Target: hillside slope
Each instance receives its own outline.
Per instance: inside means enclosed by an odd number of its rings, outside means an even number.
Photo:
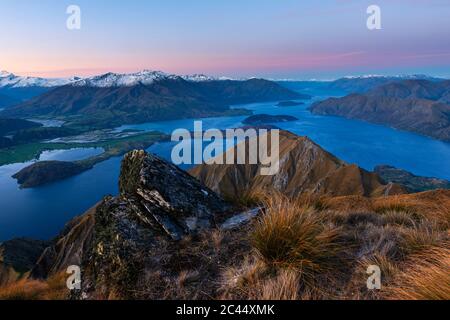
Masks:
[[[407,80],[400,82],[391,83],[376,88],[364,94],[353,94],[340,98],[333,98],[311,105],[311,112],[317,114],[342,116],[348,118],[359,119],[375,123],[388,125],[400,129],[415,132],[445,141],[450,141],[450,81],[435,82],[423,80]]]
[[[171,77],[154,78],[150,83],[134,82],[129,85],[99,85],[97,80],[94,85],[86,79],[82,82],[57,88],[25,103],[3,111],[0,116],[19,117],[34,117],[38,116],[53,117],[72,117],[71,121],[77,124],[85,124],[101,126],[114,126],[126,123],[137,123],[149,121],[211,116],[244,112],[237,110],[231,110],[229,106],[235,104],[287,99],[299,99],[303,96],[284,88],[273,82],[259,79],[253,79],[245,81],[219,81],[215,80],[205,81],[187,81],[180,77]]]
[[[197,166],[189,171],[194,176],[211,189],[227,197],[234,198],[244,195],[250,191],[256,193],[271,190],[275,190],[290,196],[295,196],[305,192],[316,194],[341,195],[359,195],[370,196],[388,194],[402,193],[403,189],[397,185],[386,184],[375,174],[360,168],[356,165],[346,163],[326,151],[306,137],[300,137],[285,131],[280,131],[280,170],[275,175],[264,176],[259,173],[260,165],[245,164],[239,165],[215,164],[205,164]]]

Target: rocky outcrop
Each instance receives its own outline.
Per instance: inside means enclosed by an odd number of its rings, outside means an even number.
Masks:
[[[214,191],[233,199],[239,198],[250,191],[255,193],[275,190],[290,196],[295,196],[305,192],[316,194],[325,194],[334,196],[353,195],[374,196],[388,194],[404,193],[403,189],[397,185],[390,185],[385,183],[374,173],[369,172],[353,164],[348,164],[322,149],[322,148],[306,137],[300,137],[285,131],[280,131],[279,152],[279,169],[276,174],[264,176],[260,174],[261,164],[246,164],[238,165],[216,164],[200,165],[190,170],[190,173]]]
[[[183,170],[153,155],[140,151],[132,151],[123,160],[119,184],[120,191],[122,198],[129,199],[141,208],[139,215],[144,222],[154,220],[174,239],[179,240],[185,235],[195,233],[203,229],[215,226],[218,215],[227,211],[229,207],[224,201],[208,188],[202,185]]]
[[[19,238],[8,241],[6,241],[0,244],[0,286],[2,286],[15,281],[27,274],[35,264],[45,248],[49,243],[44,241],[28,239],[29,238]]]
[[[228,226],[238,225],[249,220],[252,215],[247,215],[242,219],[228,220],[233,214],[232,207],[218,196],[187,173],[155,156],[141,151],[132,151],[123,158],[119,183],[120,195],[116,197],[109,196],[82,216],[75,219],[70,223],[52,245],[45,250],[31,273],[34,278],[44,278],[62,271],[70,265],[80,265],[83,272],[84,293],[89,293],[91,297],[110,294],[111,288],[131,289],[140,278],[141,271],[159,267],[158,262],[166,253],[167,246],[176,247],[178,242],[187,237],[194,237],[204,231],[215,229],[224,224]]]
[[[447,180],[429,177],[425,177],[417,176],[407,171],[400,169],[387,165],[379,165],[374,168],[374,172],[378,174],[384,181],[389,182],[396,183],[402,185],[411,192],[419,192],[437,189],[450,189],[450,181]]]

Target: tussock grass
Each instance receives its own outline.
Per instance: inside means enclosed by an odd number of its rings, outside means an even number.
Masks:
[[[391,211],[400,211],[407,212],[411,214],[416,214],[416,205],[414,201],[408,200],[403,198],[399,196],[392,196],[390,197],[382,197],[375,200],[372,204],[372,208],[374,212],[382,214]]]
[[[377,252],[370,256],[365,257],[358,262],[364,273],[364,277],[367,278],[366,271],[370,265],[374,265],[379,266],[383,277],[382,280],[384,282],[388,281],[393,278],[398,271],[398,266],[392,259],[387,256]],[[363,281],[360,282],[364,283]]]
[[[69,292],[66,286],[66,277],[65,272],[51,277],[46,281],[27,279],[22,279],[16,282],[1,288],[0,289],[0,300],[62,300],[66,299]]]
[[[300,291],[300,277],[296,271],[287,269],[282,269],[276,276],[265,281],[260,284],[258,289],[255,295],[250,297],[251,299],[262,300],[298,300],[300,297],[299,293]]]
[[[318,211],[322,211],[326,210],[330,208],[330,204],[329,203],[330,196],[324,195],[320,195],[314,194],[310,192],[306,192],[306,193],[301,194],[292,201],[294,201],[300,206],[313,208]],[[260,199],[264,199],[265,198],[260,195],[259,197]]]
[[[265,264],[259,258],[254,255],[250,255],[243,260],[239,265],[226,267],[223,271],[221,278],[221,284],[222,298],[225,299],[231,298],[232,299],[248,299],[252,296],[256,295],[255,291],[258,291],[260,281],[265,278],[270,272]]]
[[[433,247],[426,251],[411,257],[404,271],[398,273],[393,285],[388,290],[387,298],[401,300],[450,300],[450,254],[449,243],[444,247]]]
[[[234,267],[230,267],[224,270],[222,277],[222,285],[223,294],[222,298],[261,300],[297,300],[300,295],[300,291],[301,273],[296,270],[290,269],[281,269],[277,270],[269,267],[261,260],[256,255],[252,255],[250,258],[246,258],[241,265]]]
[[[252,237],[253,246],[264,261],[268,264],[277,267],[300,270],[304,279],[308,281],[313,279],[315,273],[328,271],[337,267],[339,263],[338,255],[342,248],[338,241],[340,229],[332,227],[326,223],[323,216],[310,207],[301,206],[298,202],[292,201],[281,195],[276,195],[264,200],[266,212],[256,224]]]
[[[388,210],[383,212],[382,216],[383,222],[387,225],[393,225],[409,227],[413,227],[420,223],[419,219],[415,216],[410,214],[410,212],[399,210],[401,211],[395,210]]]
[[[434,192],[377,198],[368,198],[357,196],[328,198],[305,194],[293,199],[274,192],[265,194],[245,193],[240,205],[253,206],[262,206],[266,209],[258,218],[235,230],[208,230],[175,243],[168,240],[161,240],[160,246],[154,247],[142,276],[133,288],[133,297],[140,299],[257,299],[261,300],[320,299],[450,299],[450,251],[449,247],[450,203],[450,192],[438,191]],[[0,289],[0,299],[63,299],[67,293],[63,274],[61,279],[54,277],[45,281],[23,280]],[[382,290],[367,290],[367,270],[368,265],[378,265],[381,270]],[[105,299],[119,299],[123,297],[123,293],[112,288],[103,297],[100,293],[94,298]]]
[[[400,246],[401,250],[406,254],[413,254],[430,248],[434,246],[438,246],[448,238],[448,233],[439,231],[435,226],[431,225],[421,224],[423,225],[416,226],[412,228],[403,228],[401,237]]]

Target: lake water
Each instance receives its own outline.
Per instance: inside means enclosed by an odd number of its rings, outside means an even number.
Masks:
[[[390,164],[407,170],[419,175],[450,179],[450,144],[422,136],[360,121],[336,117],[312,115],[307,109],[311,102],[326,98],[331,93],[309,88],[307,92],[316,96],[304,105],[291,107],[276,107],[276,102],[244,105],[256,113],[293,115],[300,120],[276,125],[299,135],[306,135],[325,149],[348,162],[355,163],[371,171],[376,164]],[[38,188],[21,190],[10,176],[22,168],[27,164],[17,164],[0,167],[0,241],[20,236],[48,239],[56,235],[73,216],[81,214],[108,194],[118,194],[118,179],[121,157],[116,157],[96,165],[93,169],[71,178]],[[193,119],[178,120],[123,126],[117,130],[133,129],[146,130],[157,130],[168,133],[178,128],[193,129]],[[74,160],[89,157],[100,150],[56,151],[41,155],[42,159],[61,160]],[[245,116],[237,117],[209,118],[203,119],[203,129],[216,128],[221,129],[239,127]],[[174,143],[156,143],[147,150],[169,159]],[[334,97],[344,93],[333,92]]]

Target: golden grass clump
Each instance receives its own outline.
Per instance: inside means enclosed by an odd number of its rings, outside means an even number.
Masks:
[[[416,211],[415,201],[409,200],[410,199],[405,199],[400,196],[392,196],[390,197],[381,197],[375,200],[372,204],[372,208],[374,212],[383,214],[383,213],[391,211],[397,211],[407,212],[413,215]]]
[[[435,247],[416,255],[410,259],[408,264],[404,267],[402,272],[398,273],[394,281],[394,285],[388,288],[387,298],[399,300],[450,300],[450,250],[447,242],[446,248]]]
[[[263,300],[299,300],[300,284],[300,278],[297,272],[293,270],[285,269],[281,269],[276,276],[269,279],[261,283],[255,295],[250,299]]]
[[[301,271],[304,278],[311,279],[316,272],[323,272],[332,269],[339,263],[338,254],[342,249],[338,242],[339,230],[328,225],[323,216],[311,208],[302,206],[298,203],[280,195],[272,196],[264,200],[266,212],[256,224],[252,237],[253,246],[264,261],[269,265],[286,268],[294,268]]]
[[[383,212],[382,216],[383,220],[386,225],[396,225],[401,226],[412,227],[416,226],[419,221],[416,216],[412,215],[411,216],[411,212],[399,210],[401,211],[395,210],[388,210]]]
[[[402,251],[407,254],[413,254],[430,248],[436,246],[438,246],[449,238],[447,232],[443,232],[433,225],[424,224],[411,228],[401,228],[401,236],[400,247]]]
[[[277,270],[269,267],[255,255],[250,256],[252,257],[246,258],[239,266],[226,268],[222,275],[222,283],[223,299],[238,299],[265,300],[295,300],[299,299],[300,291],[301,273],[293,269],[281,269]]]
[[[66,276],[64,272],[51,277],[45,281],[29,279],[23,279],[0,288],[0,300],[62,300],[66,299],[69,292],[66,286]]]

